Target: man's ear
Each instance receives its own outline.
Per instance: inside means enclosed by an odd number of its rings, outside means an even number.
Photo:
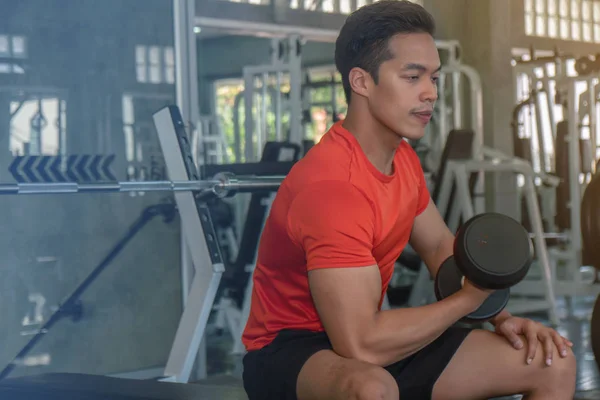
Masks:
[[[359,95],[364,97],[368,97],[369,93],[369,89],[373,82],[371,77],[368,72],[361,68],[355,67],[349,73],[349,83],[351,88],[353,92]]]

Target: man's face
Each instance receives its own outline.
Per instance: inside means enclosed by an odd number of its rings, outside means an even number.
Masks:
[[[384,125],[400,137],[411,139],[420,139],[424,134],[426,126],[430,120],[437,96],[437,80],[439,76],[440,62],[438,51],[433,38],[429,34],[417,34],[397,35],[389,41],[389,49],[394,57],[380,65],[378,84],[372,83],[368,85],[368,102],[371,114]]]

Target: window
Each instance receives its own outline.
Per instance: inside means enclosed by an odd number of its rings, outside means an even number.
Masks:
[[[0,73],[12,73],[23,74],[25,71],[20,61],[27,57],[27,42],[25,36],[17,35],[10,35],[2,34],[0,37]]]
[[[527,35],[593,43],[600,43],[600,0],[525,0],[525,31]]]
[[[157,46],[141,46],[136,46],[135,54],[136,60],[136,71],[137,81],[141,83],[159,84],[164,83],[171,84],[175,84],[175,71],[174,48],[169,46],[165,47]]]
[[[40,94],[31,93],[26,95],[11,95],[10,108],[10,132],[9,149],[13,155],[48,155],[55,156],[64,155],[66,150],[66,114],[67,104],[62,95]]]

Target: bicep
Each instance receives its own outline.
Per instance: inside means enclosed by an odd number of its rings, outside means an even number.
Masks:
[[[315,308],[332,343],[335,351],[344,356],[357,356],[360,350],[366,322],[370,318],[374,318],[377,312],[382,290],[380,272],[373,254],[374,220],[374,213],[370,202],[364,194],[346,182],[322,182],[305,190],[296,197],[288,215],[288,227],[290,234],[305,253],[309,285]]]
[[[308,276],[311,293],[316,309],[336,353],[345,357],[358,357],[362,347],[362,341],[367,335],[366,329],[370,326],[369,321],[375,319],[381,295],[381,279],[379,269],[377,265],[363,267],[330,268],[313,270],[309,272]]]
[[[454,240],[454,236],[447,226],[434,203],[431,199],[424,211],[416,217],[413,226],[410,239],[411,245],[425,263],[433,276],[435,276],[438,267],[448,256],[452,254],[452,245]]]

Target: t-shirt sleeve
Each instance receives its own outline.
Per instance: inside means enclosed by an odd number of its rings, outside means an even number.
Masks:
[[[309,187],[302,190],[292,202],[288,214],[287,222],[289,236],[305,251],[308,270],[327,268],[352,267],[368,266],[376,264],[372,251],[375,226],[374,210],[372,205],[365,195],[350,183],[341,181],[326,181],[313,184]]]

